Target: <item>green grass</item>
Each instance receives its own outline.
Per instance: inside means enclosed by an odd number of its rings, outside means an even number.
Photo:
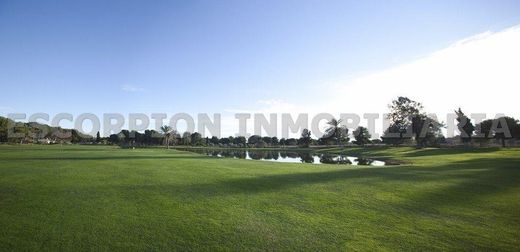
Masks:
[[[379,167],[297,164],[213,158],[176,150],[154,149],[124,149],[94,146],[7,146],[0,146],[0,249],[5,251],[20,250],[280,250],[505,250],[515,251],[520,247],[520,149],[439,150],[435,149],[416,150],[411,148],[331,149],[326,151],[338,152],[405,161],[406,165]]]

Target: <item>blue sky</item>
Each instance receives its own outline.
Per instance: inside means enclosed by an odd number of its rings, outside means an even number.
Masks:
[[[37,112],[56,113],[153,112],[177,113],[218,112],[241,108],[259,109],[263,104],[257,101],[273,100],[294,103],[318,99],[319,92],[331,92],[317,89],[324,83],[385,69],[408,62],[450,46],[456,41],[487,31],[498,31],[520,24],[520,1],[211,1],[0,1],[0,85],[3,94],[0,103],[0,113],[18,112],[31,113]]]

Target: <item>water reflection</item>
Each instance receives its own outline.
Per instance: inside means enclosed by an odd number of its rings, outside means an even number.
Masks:
[[[322,154],[320,158],[320,162],[322,163],[329,164],[353,164],[353,162],[348,158],[350,157],[340,155]]]
[[[279,162],[296,163],[323,164],[338,164],[361,165],[384,166],[385,162],[363,157],[356,157],[332,154],[319,154],[308,151],[297,151],[251,150],[235,150],[231,149],[221,150],[198,148],[200,149],[185,149],[185,150],[210,156],[243,159],[247,159],[269,161]]]

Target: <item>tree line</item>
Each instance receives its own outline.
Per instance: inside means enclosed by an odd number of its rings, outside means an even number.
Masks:
[[[2,117],[0,115],[0,143],[47,143],[45,144],[54,143],[87,143],[92,142],[94,138],[92,136],[84,134],[75,129],[66,129],[59,127],[52,127],[48,125],[35,122],[16,122],[8,118]]]
[[[64,129],[34,122],[25,123],[13,121],[7,118],[0,117],[0,142],[23,143],[82,143],[111,144],[132,147],[163,145],[167,147],[176,146],[254,147],[258,148],[271,147],[298,146],[302,147],[336,145],[342,146],[350,143],[349,129],[343,125],[341,119],[333,119],[328,121],[324,136],[313,140],[311,130],[303,129],[299,138],[282,138],[253,135],[247,138],[243,136],[217,138],[219,137],[204,137],[198,132],[185,132],[181,134],[168,126],[161,126],[160,131],[148,130],[141,132],[125,130],[107,137],[101,137],[99,131],[95,137],[83,134],[74,129]],[[367,128],[360,126],[352,131],[353,144],[363,146],[369,144],[380,144],[396,146],[414,144],[418,147],[440,146],[449,143],[442,133],[443,123],[427,115],[421,103],[405,97],[397,97],[389,106],[388,118],[390,125],[384,132],[381,139],[373,139]],[[462,144],[484,146],[493,140],[500,142],[505,147],[508,140],[520,140],[520,124],[515,118],[506,116],[495,119],[489,119],[477,124],[473,123],[460,108],[455,111],[458,129],[461,133],[458,138]]]
[[[391,123],[381,138],[384,144],[395,145],[409,144],[415,142],[417,147],[438,146],[448,142],[440,130],[445,126],[442,122],[438,122],[436,118],[429,117],[424,110],[422,104],[406,97],[399,97],[389,105],[390,111],[388,118]],[[512,117],[505,116],[494,119],[489,119],[474,125],[470,118],[459,108],[455,111],[458,129],[461,134],[458,137],[464,145],[479,144],[477,145],[484,146],[492,140],[498,140],[504,148],[507,140],[520,140],[520,122]]]

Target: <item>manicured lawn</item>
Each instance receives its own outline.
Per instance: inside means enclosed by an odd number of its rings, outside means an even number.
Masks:
[[[442,250],[518,250],[520,246],[520,149],[482,149],[474,151],[398,148],[326,150],[406,161],[405,165],[381,167],[366,167],[331,165],[290,164],[256,161],[212,158],[176,150],[154,149],[123,149],[95,146],[4,146],[0,147],[0,250],[210,250]]]

